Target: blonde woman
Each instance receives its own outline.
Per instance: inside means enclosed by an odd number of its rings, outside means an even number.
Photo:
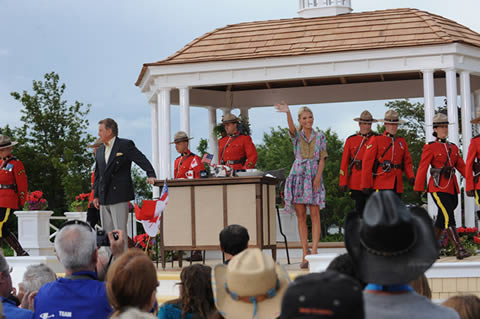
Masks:
[[[313,125],[314,119],[312,111],[306,106],[300,108],[298,112],[298,119],[299,127],[296,128],[288,106],[283,100],[281,104],[276,104],[275,108],[280,112],[286,113],[290,135],[294,149],[295,160],[293,164],[289,175],[286,181],[284,193],[285,207],[287,212],[295,212],[297,216],[298,222],[299,233],[302,245],[303,253],[301,268],[308,268],[308,263],[305,258],[308,253],[308,230],[306,220],[306,209],[309,205],[312,225],[312,253],[317,255],[318,244],[320,237],[320,209],[325,208],[325,191],[323,183],[322,175],[325,165],[325,161],[328,156],[326,149],[326,140],[323,134],[314,130]]]

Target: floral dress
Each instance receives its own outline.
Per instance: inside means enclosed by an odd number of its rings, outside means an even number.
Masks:
[[[325,136],[321,133],[313,130],[309,140],[308,141],[303,131],[296,131],[295,137],[291,137],[294,149],[295,159],[288,177],[285,184],[284,194],[285,206],[285,211],[292,214],[295,213],[295,204],[303,204],[317,206],[322,210],[325,206],[325,189],[323,183],[323,176],[320,182],[321,184],[319,190],[315,192],[313,189],[313,181],[317,173],[320,158],[326,158],[328,155],[326,149],[326,141]]]

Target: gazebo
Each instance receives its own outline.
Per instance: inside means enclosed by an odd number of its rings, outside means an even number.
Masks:
[[[172,103],[180,106],[180,129],[190,133],[190,107],[203,107],[208,109],[210,151],[217,157],[217,141],[213,132],[218,108],[225,114],[237,107],[243,117],[248,117],[248,108],[268,106],[285,99],[289,104],[311,104],[424,97],[427,142],[432,139],[432,124],[435,96],[446,96],[450,126],[449,137],[451,142],[459,144],[458,92],[461,98],[462,147],[465,158],[472,134],[471,118],[475,107],[480,101],[480,35],[466,27],[446,18],[423,11],[408,8],[352,13],[350,0],[299,0],[299,18],[260,21],[228,25],[205,34],[189,43],[182,49],[166,59],[156,62],[144,64],[136,84],[146,96],[151,107],[153,164],[160,179],[170,178],[172,174],[170,159],[170,111]],[[475,222],[473,199],[465,197],[465,224],[472,227]],[[461,224],[460,214],[456,214],[457,225]]]

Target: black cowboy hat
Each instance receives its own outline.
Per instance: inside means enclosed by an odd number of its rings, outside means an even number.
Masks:
[[[424,209],[417,207],[409,210],[393,191],[383,191],[374,193],[367,202],[363,214],[363,219],[356,213],[349,214],[345,223],[345,245],[354,262],[355,267],[359,276],[364,282],[384,285],[403,284],[410,282],[430,268],[437,258],[439,247],[434,235],[433,224],[428,214]]]

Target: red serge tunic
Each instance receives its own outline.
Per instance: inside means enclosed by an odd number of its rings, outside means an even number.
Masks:
[[[349,189],[362,191],[361,180],[362,170],[355,167],[355,165],[352,165],[351,170],[349,170],[349,166],[352,160],[358,160],[362,162],[366,147],[373,135],[369,134],[365,135],[358,133],[347,138],[344,147],[340,169],[339,186],[348,186]],[[349,174],[347,174],[351,171],[349,176]]]
[[[445,166],[455,167],[464,177],[465,173],[465,164],[461,156],[460,156],[458,147],[454,143],[443,142],[438,139],[435,141],[424,145],[420,162],[415,182],[414,191],[424,191],[427,173],[430,165],[435,168],[441,168]],[[453,194],[459,193],[459,186],[455,174],[448,178],[441,174],[440,181],[438,186],[435,185],[433,177],[430,177],[427,190],[431,193],[438,192]]]
[[[466,183],[465,190],[467,191],[476,190],[480,189],[480,177],[476,184],[475,182],[474,184],[473,165],[475,161],[480,161],[480,135],[475,137],[471,140],[469,148],[466,162],[465,175]]]
[[[204,166],[202,162],[201,163],[201,158],[188,150],[183,154],[176,158],[174,165],[174,178],[187,178],[186,174],[189,170],[193,170],[194,173],[193,178],[200,178],[200,172],[204,170]]]
[[[26,199],[28,188],[27,176],[22,162],[11,156],[7,156],[6,158],[0,160],[0,207],[5,208],[10,208],[15,209],[19,208],[19,205],[23,206]]]
[[[408,179],[414,178],[413,166],[411,158],[405,138],[393,136],[385,132],[384,135],[372,137],[369,141],[363,158],[362,173],[362,188],[385,189],[394,189],[396,184],[396,193],[403,193],[402,167]],[[398,168],[393,168],[388,172],[384,172],[380,163],[374,177],[372,170],[375,160],[381,163],[390,160],[392,164]]]
[[[257,161],[257,152],[255,146],[252,141],[251,137],[246,135],[239,135],[238,132],[232,136],[226,136],[220,139],[218,143],[219,149],[219,163],[223,165],[227,165],[237,170],[244,169],[249,169],[254,168]]]

